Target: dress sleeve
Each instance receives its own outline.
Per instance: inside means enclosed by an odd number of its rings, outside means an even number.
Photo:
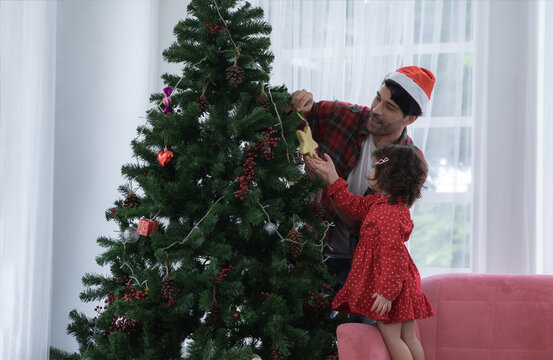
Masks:
[[[391,214],[379,219],[376,225],[379,228],[382,238],[377,250],[380,254],[381,262],[380,272],[376,278],[376,292],[391,301],[395,300],[400,293],[409,268],[409,259],[407,251],[404,244],[404,236],[402,236],[398,218]]]
[[[378,195],[371,195],[365,196],[359,195],[355,195],[349,192],[347,188],[348,184],[346,180],[339,178],[327,188],[328,194],[336,207],[340,210],[357,220],[362,221],[365,217],[371,205]]]

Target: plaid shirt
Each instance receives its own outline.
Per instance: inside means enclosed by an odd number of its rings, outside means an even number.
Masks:
[[[370,108],[337,101],[321,101],[314,104],[311,110],[305,114],[312,132],[313,139],[318,142],[319,146],[317,152],[319,156],[326,153],[333,159],[338,175],[345,180],[358,163],[361,155],[361,150],[363,143],[369,134],[367,127],[369,119]],[[335,217],[335,211],[325,190],[321,200],[328,213]],[[396,143],[401,145],[414,143],[408,135],[405,128]]]

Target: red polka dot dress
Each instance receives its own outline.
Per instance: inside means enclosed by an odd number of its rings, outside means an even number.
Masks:
[[[413,225],[408,207],[404,203],[391,204],[379,194],[364,196],[351,194],[347,189],[348,182],[340,178],[329,186],[327,190],[336,207],[362,222],[360,233],[360,240],[355,251],[351,270],[343,287],[334,298],[332,308],[340,312],[356,314],[385,322],[402,322],[407,320],[428,318],[434,314],[430,303],[421,288],[420,276],[417,268],[410,256],[404,243],[408,241]],[[392,309],[384,316],[371,311],[375,299],[371,297],[375,292],[392,301]]]

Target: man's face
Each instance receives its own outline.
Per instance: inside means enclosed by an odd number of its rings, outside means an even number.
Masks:
[[[388,88],[384,84],[378,91],[372,103],[369,121],[367,127],[370,133],[377,136],[384,136],[403,131],[403,129],[409,122],[406,123],[405,120],[410,117],[405,117],[403,112],[399,106],[391,98],[391,94]]]

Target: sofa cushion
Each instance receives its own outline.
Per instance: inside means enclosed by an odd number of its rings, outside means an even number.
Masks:
[[[432,318],[418,321],[423,345],[427,360],[488,359],[553,359],[553,276],[526,275],[470,274],[445,274],[425,278],[422,283],[423,290],[432,304],[436,315]]]

